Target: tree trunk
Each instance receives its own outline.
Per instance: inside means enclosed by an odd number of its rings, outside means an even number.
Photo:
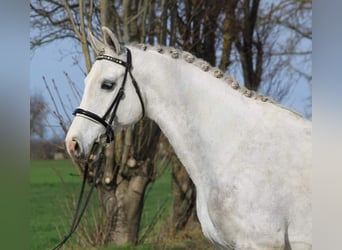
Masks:
[[[170,208],[168,216],[165,222],[164,227],[162,231],[160,236],[167,236],[171,235],[173,236],[177,233],[183,230],[192,230],[199,227],[199,223],[197,218],[196,207],[196,193],[194,185],[192,181],[186,171],[184,167],[178,159],[174,153],[171,153],[172,167],[172,187],[173,199],[172,204]]]
[[[220,70],[226,71],[230,64],[231,63],[230,58],[235,31],[234,32],[235,26],[234,28],[235,18],[235,10],[238,2],[239,1],[236,0],[232,1],[227,1],[225,5],[225,19],[223,25],[223,44],[221,60],[219,66]]]
[[[123,167],[120,168],[121,174],[116,175],[116,181],[111,183],[111,185],[103,185],[100,189],[104,208],[105,208],[106,221],[110,222],[108,227],[106,244],[113,244],[117,245],[126,244],[138,244],[139,228],[141,215],[143,208],[144,194],[147,184],[152,180],[153,172],[153,165],[150,160],[146,160],[141,166],[134,165],[128,166],[127,164]]]
[[[115,11],[114,1],[105,0],[101,0],[100,2],[100,6],[101,22],[103,26],[111,27],[115,27],[115,17],[116,9]]]
[[[260,0],[253,0],[251,5],[249,1],[243,1],[242,11],[243,15],[240,20],[241,26],[240,39],[236,39],[236,46],[239,53],[240,58],[242,67],[245,86],[247,88],[255,91],[259,88],[261,81],[262,74],[263,54],[262,48],[259,43],[260,42],[255,42],[253,37],[256,30],[256,23],[258,15]],[[255,50],[257,51],[255,54]]]
[[[104,244],[113,244],[117,245],[126,244],[138,244],[140,220],[143,209],[144,194],[147,186],[153,179],[154,171],[154,165],[151,159],[153,159],[157,149],[156,147],[160,132],[159,128],[151,120],[142,120],[134,128],[130,127],[116,135],[115,140],[105,150],[105,156],[104,171],[98,189],[101,199],[101,204],[104,209],[106,220],[109,224],[104,228],[106,237]],[[101,0],[101,14],[102,24],[109,27],[113,27],[114,23],[113,19],[107,16],[114,14],[111,10],[113,3],[108,0]],[[136,12],[136,1],[130,1],[126,0],[123,5],[123,9],[125,25],[127,25],[132,15],[132,9]],[[129,25],[125,31],[124,36],[128,41],[137,36],[137,30],[134,23]]]
[[[134,129],[130,127],[118,134],[115,139],[115,142],[110,144],[105,150],[105,162],[103,167],[104,171],[98,187],[101,199],[101,204],[104,209],[105,219],[108,225],[102,228],[105,238],[104,243],[117,245],[128,244],[138,244],[140,220],[143,209],[145,189],[150,182],[154,180],[154,166],[153,159],[157,149],[157,140],[159,139],[160,129],[151,121],[145,120],[137,124]]]

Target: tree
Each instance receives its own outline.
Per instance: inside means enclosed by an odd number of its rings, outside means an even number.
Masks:
[[[309,0],[281,0],[270,3],[263,3],[259,0],[246,0],[237,2],[234,18],[236,32],[233,41],[237,51],[238,60],[242,67],[243,77],[245,86],[250,89],[256,91],[261,89],[267,94],[280,101],[289,94],[294,84],[290,82],[297,82],[298,78],[303,77],[306,82],[310,80],[307,76],[311,74],[311,68],[294,69],[293,65],[298,64],[298,60],[304,60],[306,65],[310,65],[312,49],[311,46],[311,18],[312,2]],[[278,39],[283,38],[288,40],[282,41]],[[279,78],[285,78],[287,82]]]
[[[34,139],[40,139],[44,138],[45,130],[45,126],[44,122],[46,118],[46,104],[42,96],[37,94],[34,95],[30,97],[30,134],[31,140]]]
[[[138,234],[146,186],[154,179],[155,171],[154,166],[156,159],[157,143],[160,132],[159,128],[151,121],[145,119],[133,128],[128,128],[116,135],[115,141],[108,146],[105,153],[106,157],[101,178],[97,181],[101,204],[106,216],[106,225],[102,226],[105,236],[101,243],[123,244],[128,243],[136,244],[138,240]],[[104,0],[96,4],[92,1],[66,1],[62,3],[55,1],[31,1],[31,20],[34,28],[46,27],[45,31],[32,36],[31,47],[33,48],[58,39],[72,38],[80,43],[84,57],[87,71],[91,68],[91,57],[89,45],[86,38],[88,29],[100,35],[100,25],[92,26],[100,21],[105,25],[113,25],[115,18],[109,18],[116,9],[113,2]],[[125,23],[129,22],[135,5],[125,4],[122,13]],[[133,37],[138,37],[132,28],[125,30],[124,37],[129,40]],[[65,128],[64,120],[60,120]],[[80,172],[84,170],[78,165]]]
[[[30,99],[30,159],[46,159],[49,157],[49,153],[46,149],[46,142],[44,142],[44,138],[46,130],[46,124],[45,124],[47,113],[47,107],[43,97],[38,94],[33,94]]]

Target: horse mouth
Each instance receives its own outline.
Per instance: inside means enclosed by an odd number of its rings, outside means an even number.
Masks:
[[[99,158],[100,154],[102,150],[101,144],[99,142],[95,141],[93,144],[93,145],[90,151],[89,155],[87,159],[87,162],[90,163],[96,162]]]
[[[95,141],[91,147],[91,148],[88,154],[87,154],[82,150],[77,151],[79,152],[70,152],[69,154],[71,158],[75,163],[80,164],[87,164],[96,162],[98,160],[103,147],[101,147],[100,143],[99,143]],[[79,149],[82,147],[78,146]]]

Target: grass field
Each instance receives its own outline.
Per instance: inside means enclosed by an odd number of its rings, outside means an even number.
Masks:
[[[35,249],[39,250],[46,249],[50,249],[56,245],[60,239],[60,235],[64,235],[70,226],[71,220],[65,214],[65,210],[66,202],[70,202],[70,198],[73,193],[77,198],[81,183],[81,177],[77,176],[77,172],[75,168],[69,160],[61,161],[31,161],[30,168],[30,224],[31,234],[30,249]],[[145,205],[141,221],[142,225],[141,229],[143,233],[152,220],[163,205],[168,208],[171,203],[171,179],[170,169],[162,177],[158,178],[154,184],[148,187],[148,194],[145,201]],[[146,244],[136,247],[109,247],[103,248],[104,250],[115,249],[151,249],[151,244]],[[69,241],[67,246],[74,246],[73,249],[77,249],[75,241],[75,236]],[[167,209],[163,212],[162,218],[166,216]],[[93,204],[97,201],[92,200]],[[59,229],[60,233],[58,233],[57,228]]]

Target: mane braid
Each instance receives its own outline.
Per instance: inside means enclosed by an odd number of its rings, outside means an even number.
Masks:
[[[267,102],[278,105],[278,106],[283,107],[280,105],[270,97],[264,95],[248,89],[238,83],[238,81],[231,76],[226,74],[218,68],[212,66],[207,62],[203,60],[198,58],[192,54],[188,52],[172,47],[162,46],[153,46],[145,44],[134,44],[130,46],[140,49],[144,51],[148,50],[155,51],[161,54],[165,54],[169,56],[174,59],[178,59],[180,58],[184,60],[188,63],[192,63],[203,71],[207,72],[211,74],[216,78],[221,79],[227,83],[235,90],[239,91],[242,94],[248,98],[252,98],[257,100],[261,100],[263,102]]]

